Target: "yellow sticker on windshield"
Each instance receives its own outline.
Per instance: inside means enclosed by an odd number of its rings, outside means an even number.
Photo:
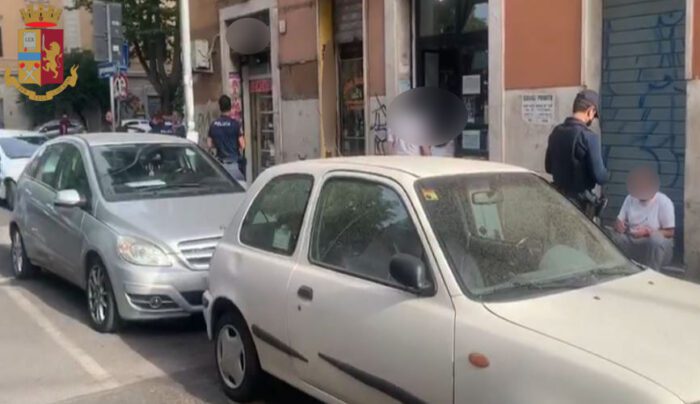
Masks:
[[[429,189],[423,189],[422,192],[423,198],[427,201],[438,201],[439,199],[438,195],[435,190]]]

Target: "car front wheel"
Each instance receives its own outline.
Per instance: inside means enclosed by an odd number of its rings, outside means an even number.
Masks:
[[[264,376],[260,366],[256,349],[252,337],[244,320],[238,313],[228,312],[221,317],[217,324],[215,354],[219,378],[223,386],[224,391],[229,398],[237,402],[246,402],[255,400]]]
[[[11,257],[14,276],[18,279],[25,279],[33,277],[39,272],[39,268],[33,265],[30,261],[28,257],[24,246],[23,239],[19,230],[15,228],[11,233]]]
[[[99,260],[93,260],[89,267],[87,278],[87,300],[89,312],[89,318],[91,326],[97,331],[103,333],[112,333],[117,331],[120,327],[122,322],[118,310],[111,283],[105,267]]]

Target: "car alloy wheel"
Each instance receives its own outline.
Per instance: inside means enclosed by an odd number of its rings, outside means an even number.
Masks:
[[[219,332],[217,340],[217,362],[220,374],[222,379],[227,386],[232,389],[236,389],[241,386],[245,376],[246,360],[243,342],[240,334],[233,325],[227,323]]]
[[[108,333],[116,331],[120,325],[120,317],[117,309],[108,275],[105,268],[99,261],[92,262],[87,278],[87,296],[89,313],[92,326],[99,332]]]
[[[22,237],[19,231],[15,229],[11,234],[11,258],[13,271],[16,278],[21,279],[25,279],[34,276],[38,272],[38,268],[31,263],[27,257]]]
[[[88,295],[90,314],[93,321],[97,324],[102,324],[106,320],[106,316],[109,309],[108,304],[108,299],[106,290],[104,272],[101,267],[97,266],[91,269],[88,281]]]

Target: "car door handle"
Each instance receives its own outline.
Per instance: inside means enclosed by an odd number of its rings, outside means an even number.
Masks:
[[[307,286],[302,286],[298,289],[297,294],[300,299],[308,301],[312,301],[313,299],[313,289]]]

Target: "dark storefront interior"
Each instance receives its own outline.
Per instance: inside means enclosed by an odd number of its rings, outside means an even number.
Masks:
[[[415,0],[415,18],[416,86],[430,86],[443,88],[457,95],[464,101],[468,114],[468,122],[461,135],[457,138],[455,147],[457,156],[469,156],[488,157],[488,0]]]

